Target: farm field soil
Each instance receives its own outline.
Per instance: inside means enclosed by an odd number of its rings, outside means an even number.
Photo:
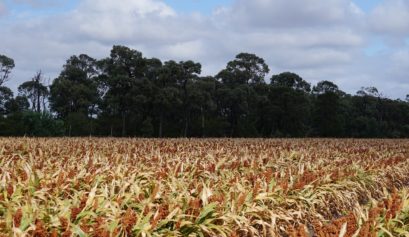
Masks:
[[[223,236],[230,237],[253,236],[301,236],[338,237],[409,236],[409,140],[265,139],[145,139],[84,138],[0,138],[0,236],[65,236]]]

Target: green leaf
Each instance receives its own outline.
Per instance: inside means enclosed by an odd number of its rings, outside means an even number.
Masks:
[[[211,203],[209,204],[203,208],[198,218],[197,219],[196,223],[198,224],[202,224],[207,218],[211,217],[215,210],[216,204],[217,203]]]

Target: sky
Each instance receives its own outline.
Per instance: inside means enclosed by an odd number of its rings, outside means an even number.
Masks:
[[[140,51],[147,57],[156,57],[162,60],[193,60],[202,63],[202,75],[214,75],[225,67],[227,62],[233,59],[240,52],[253,53],[265,59],[272,71],[269,76],[287,71],[295,72],[313,85],[322,80],[334,81],[344,91],[354,94],[362,87],[375,86],[386,98],[404,98],[409,92],[409,0],[403,0],[0,0],[0,53],[13,58],[16,64],[10,79],[6,84],[15,91],[19,84],[32,78],[37,71],[41,70],[50,83],[60,72],[65,62],[70,56],[84,53],[98,59],[107,57],[113,45],[124,45]]]

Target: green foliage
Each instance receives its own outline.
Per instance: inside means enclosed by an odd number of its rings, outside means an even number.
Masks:
[[[141,133],[143,137],[150,137],[154,136],[154,128],[152,123],[152,119],[149,117],[143,121],[143,122],[141,126]]]
[[[313,93],[315,96],[314,100],[313,115],[313,134],[317,136],[330,137],[342,137],[343,135],[344,128],[341,103],[341,97],[344,93],[339,90],[338,86],[333,83],[329,81],[320,81],[313,89]]]
[[[8,79],[11,72],[11,71],[15,66],[14,60],[4,55],[0,55],[0,86],[2,86],[4,82],[6,82]]]
[[[48,87],[45,86],[42,82],[42,73],[38,72],[31,81],[29,81],[25,82],[18,87],[19,95],[26,98],[30,100],[32,105],[33,111],[40,112],[41,112],[41,107],[43,107],[43,110],[46,110],[45,105],[45,101],[49,94]]]
[[[27,98],[24,96],[18,96],[10,100],[5,104],[6,107],[6,111],[8,111],[8,113],[15,113],[28,111],[30,105]]]
[[[68,114],[66,118],[64,119],[65,123],[65,133],[63,133],[67,136],[87,136],[91,134],[92,134],[92,123],[91,125],[92,120],[87,117],[88,116],[83,113],[79,112],[73,112]]]
[[[42,136],[60,135],[71,136],[183,137],[305,137],[309,136],[324,137],[409,137],[409,101],[391,100],[383,97],[376,87],[363,87],[354,95],[349,95],[339,89],[337,85],[330,81],[322,81],[313,86],[300,76],[292,72],[285,72],[272,76],[269,84],[265,83],[266,77],[270,71],[268,66],[263,59],[254,54],[240,53],[232,60],[215,76],[201,77],[202,64],[190,60],[177,62],[172,60],[164,62],[156,58],[147,58],[139,51],[123,46],[113,46],[108,58],[97,60],[85,54],[70,57],[66,62],[60,74],[52,83],[50,87],[44,86],[40,72],[31,80],[23,83],[18,88],[19,94],[16,98],[10,89],[1,85],[8,77],[14,66],[14,60],[0,55],[0,135],[19,135]]]
[[[71,113],[81,113],[87,116],[92,112],[98,101],[99,97],[96,78],[97,75],[96,60],[86,55],[82,55],[78,56],[72,56],[64,66],[64,68],[59,77],[55,79],[50,87],[50,106],[53,111],[57,113],[58,117],[64,119]]]
[[[2,86],[0,86],[0,116],[9,113],[8,108],[9,107],[8,104],[10,104],[12,102],[13,98],[13,93],[10,88]]]
[[[230,84],[255,84],[264,83],[265,76],[269,73],[269,68],[263,59],[259,57],[254,54],[245,53],[241,53],[236,56],[236,58],[228,63],[225,69],[220,72],[217,77],[221,79],[223,83]]]
[[[0,135],[5,136],[30,136],[43,137],[60,136],[64,135],[64,123],[60,120],[56,120],[51,114],[47,113],[40,113],[29,111],[14,113],[5,118],[0,119]]]
[[[285,72],[278,75],[274,75],[271,79],[271,85],[275,87],[279,87],[293,89],[293,90],[307,92],[307,93],[311,91],[311,85],[307,82],[303,80],[300,76],[294,73],[289,72]]]

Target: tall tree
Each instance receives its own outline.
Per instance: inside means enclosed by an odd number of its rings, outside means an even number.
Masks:
[[[263,59],[253,54],[245,53],[241,53],[236,56],[236,58],[228,63],[225,69],[217,74],[216,79],[222,83],[218,89],[217,96],[220,101],[219,103],[221,115],[226,117],[230,125],[229,136],[243,136],[239,130],[244,126],[239,126],[240,120],[246,120],[242,125],[254,124],[255,121],[251,121],[252,116],[248,116],[253,105],[252,102],[252,95],[254,95],[254,85],[265,84],[265,76],[269,73],[269,68]]]
[[[55,79],[50,87],[50,106],[53,111],[57,113],[58,117],[66,121],[68,132],[71,136],[72,126],[74,124],[82,125],[77,135],[88,133],[91,128],[86,126],[85,125],[92,121],[92,114],[99,99],[98,89],[96,80],[98,73],[96,62],[96,60],[84,54],[77,56],[73,56],[68,59],[59,77]],[[79,119],[85,121],[73,121]]]
[[[352,97],[350,100],[353,106],[350,110],[350,118],[348,122],[349,132],[352,136],[363,137],[374,137],[378,136],[382,129],[383,118],[385,115],[384,102],[382,98],[382,94],[374,87],[362,87],[358,92],[357,90],[356,96]]]
[[[340,90],[338,86],[332,82],[328,81],[325,80],[318,83],[317,84],[317,85],[313,87],[313,91],[312,89],[313,94],[318,95],[329,93],[332,93],[342,96],[346,94],[344,92]]]
[[[0,86],[0,115],[5,115],[9,113],[7,104],[8,105],[13,99],[13,92],[8,87]]]
[[[45,101],[49,94],[48,87],[43,84],[42,72],[40,71],[31,79],[33,80],[25,82],[18,87],[18,89],[19,95],[25,97],[29,99],[31,103],[33,111],[40,112],[42,107],[44,112],[45,108],[46,109],[45,105]]]
[[[309,92],[311,91],[311,86],[297,74],[288,72],[285,72],[278,75],[274,75],[271,79],[271,88],[269,97],[271,109],[270,114],[272,120],[272,135],[299,136],[305,136],[308,131],[308,127],[310,108]]]
[[[382,97],[382,95],[378,90],[376,87],[361,87],[361,88],[357,93],[358,96],[362,96],[362,97],[366,96],[377,97]]]
[[[183,138],[188,136],[189,127],[191,112],[192,108],[194,105],[191,100],[192,94],[194,94],[194,86],[195,82],[199,77],[200,72],[201,74],[201,64],[190,61],[182,62],[179,63],[180,71],[180,76],[178,76],[178,85],[182,91],[183,111],[184,116],[183,121],[184,119]]]
[[[141,88],[146,81],[145,78],[145,72],[146,61],[143,57],[141,52],[129,48],[124,46],[114,46],[112,50],[109,58],[105,59],[100,62],[104,74],[103,78],[103,82],[107,90],[104,96],[104,100],[103,104],[105,112],[114,117],[120,117],[122,122],[121,128],[121,135],[126,136],[126,129],[127,117],[136,110],[140,109],[141,105],[146,99],[141,92]]]
[[[199,77],[194,80],[188,84],[188,93],[187,93],[189,108],[189,119],[191,124],[191,128],[188,136],[193,136],[197,137],[201,136],[204,137],[206,133],[206,121],[209,116],[214,113],[216,106],[213,100],[214,99],[216,82],[213,77]]]
[[[313,92],[316,97],[314,107],[314,123],[313,127],[315,131],[315,135],[327,137],[339,137],[343,136],[344,128],[344,120],[343,116],[342,111],[341,97],[346,94],[340,90],[339,90],[338,86],[331,82],[327,81],[321,81],[313,88]]]
[[[254,54],[245,53],[241,53],[236,56],[236,58],[228,63],[225,69],[218,74],[217,78],[221,79],[223,83],[228,84],[253,84],[264,83],[265,76],[268,74],[269,70],[268,66],[263,59]]]
[[[4,55],[0,55],[0,86],[1,86],[7,81],[12,70],[15,66],[14,60]]]
[[[294,73],[289,72],[285,72],[277,75],[274,75],[271,79],[271,85],[275,87],[278,87],[287,88],[308,93],[311,91],[311,85],[300,77],[300,76]]]
[[[167,61],[159,70],[157,76],[154,81],[156,89],[155,90],[156,92],[154,98],[154,112],[158,118],[158,136],[161,137],[164,135],[164,128],[167,120],[169,122],[173,114],[183,103],[181,96],[181,91],[178,86],[178,77],[181,73],[181,69],[179,64],[174,61]]]

